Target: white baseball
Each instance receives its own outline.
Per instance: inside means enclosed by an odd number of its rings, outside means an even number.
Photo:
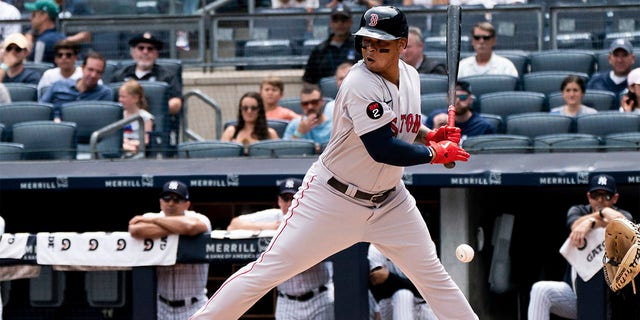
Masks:
[[[459,261],[466,263],[471,262],[474,257],[474,251],[472,247],[467,244],[460,244],[456,249],[456,256]]]

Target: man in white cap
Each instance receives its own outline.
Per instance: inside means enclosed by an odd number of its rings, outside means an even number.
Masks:
[[[587,84],[587,89],[593,89],[610,91],[617,95],[618,95],[627,88],[627,76],[632,69],[635,61],[635,58],[632,45],[627,39],[617,39],[611,44],[609,49],[608,60],[611,67],[611,71],[604,71],[593,75]]]
[[[8,36],[4,41],[2,47],[2,55],[0,67],[0,82],[7,83],[25,83],[38,84],[40,77],[40,75],[37,71],[25,68],[24,63],[25,59],[29,53],[30,49],[29,42],[23,34],[19,33],[15,33]]]

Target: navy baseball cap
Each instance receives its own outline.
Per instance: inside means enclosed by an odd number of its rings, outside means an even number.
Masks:
[[[163,190],[160,194],[160,198],[167,194],[175,194],[181,197],[186,200],[189,200],[189,193],[188,188],[186,184],[180,181],[174,180],[164,183]]]
[[[603,190],[612,194],[617,193],[616,183],[614,178],[612,176],[605,174],[598,174],[591,178],[589,192],[592,192],[598,190]]]
[[[331,18],[335,17],[342,16],[349,18],[351,18],[351,13],[348,7],[344,5],[341,3],[338,4],[338,5],[331,10]]]
[[[162,50],[163,46],[163,41],[159,39],[149,32],[144,32],[146,33],[139,34],[129,40],[128,43],[130,47],[134,47],[138,45],[140,43],[147,43],[153,45],[158,50]]]
[[[460,90],[468,92],[470,94],[472,93],[471,89],[471,85],[469,82],[463,81],[457,81],[456,86],[456,90]]]
[[[288,178],[286,179],[278,182],[278,186],[280,190],[278,194],[288,194],[286,193],[295,194],[298,190],[301,185],[302,185],[302,181],[300,179],[294,178]]]

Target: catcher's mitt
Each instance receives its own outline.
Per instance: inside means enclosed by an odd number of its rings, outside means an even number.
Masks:
[[[606,226],[605,233],[605,238],[604,275],[607,283],[613,292],[620,290],[630,282],[632,283],[634,295],[636,291],[634,279],[640,272],[640,232],[637,225],[625,219],[619,218],[612,221]]]

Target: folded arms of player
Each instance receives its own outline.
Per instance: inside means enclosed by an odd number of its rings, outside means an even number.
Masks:
[[[427,137],[430,146],[419,144],[412,144],[396,138],[393,135],[390,122],[380,128],[360,136],[363,143],[369,154],[375,161],[396,166],[409,166],[427,163],[446,163],[456,161],[467,161],[469,154],[457,145],[448,140],[443,140],[436,143]],[[437,138],[437,132],[431,138]]]

